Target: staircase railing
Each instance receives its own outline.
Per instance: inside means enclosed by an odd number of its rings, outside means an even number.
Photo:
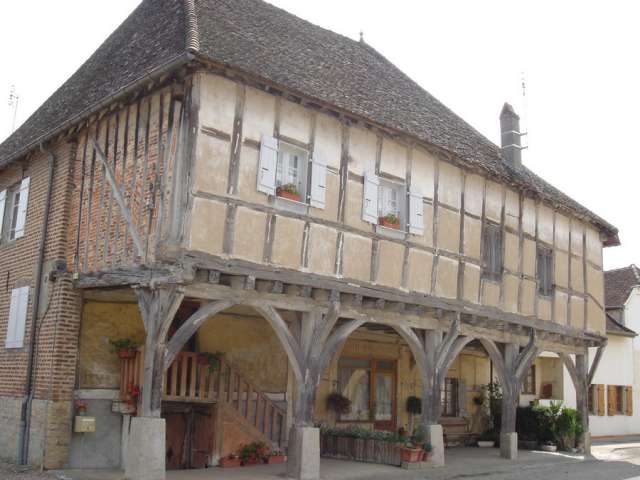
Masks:
[[[283,444],[286,427],[286,412],[272,401],[227,362],[222,358],[217,369],[211,369],[208,362],[199,360],[202,358],[198,353],[180,352],[165,373],[163,381],[163,401],[198,403],[222,403],[231,408],[247,422],[276,444]],[[130,395],[132,387],[142,388],[144,361],[144,351],[140,347],[133,358],[121,360],[121,396],[124,400]]]

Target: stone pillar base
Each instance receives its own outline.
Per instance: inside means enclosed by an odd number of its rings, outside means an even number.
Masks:
[[[425,440],[431,444],[432,450],[430,464],[435,467],[440,467],[445,465],[443,432],[442,425],[436,424],[425,426]]]
[[[516,460],[518,456],[518,436],[516,432],[512,432],[508,433],[500,433],[500,451],[501,457],[507,459],[512,460]]]
[[[165,420],[161,418],[139,417],[131,417],[129,425],[129,430],[126,436],[126,445],[123,445],[123,463],[126,480],[165,480]]]
[[[310,427],[299,427],[293,426],[290,431],[288,447],[287,476],[297,480],[319,480],[320,476],[320,437],[318,428]]]

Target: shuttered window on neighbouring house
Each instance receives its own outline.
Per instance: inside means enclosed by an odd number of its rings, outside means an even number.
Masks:
[[[536,267],[537,271],[538,289],[538,294],[545,296],[551,296],[554,290],[553,253],[552,249],[538,245],[537,250],[537,263]]]
[[[616,386],[612,385],[607,385],[607,416],[611,416],[615,415],[616,411]]]
[[[605,416],[605,385],[599,383],[596,387],[596,403],[597,403],[596,407],[598,416]]]
[[[626,401],[625,408],[625,415],[630,416],[634,415],[633,414],[633,390],[632,386],[626,386],[625,389],[625,397]]]
[[[29,290],[29,286],[19,288],[15,288],[11,292],[9,315],[5,345],[6,348],[22,348],[24,345],[24,339],[28,302]]]
[[[502,277],[503,261],[502,234],[501,227],[496,224],[488,223],[484,226],[483,233],[483,249],[482,253],[483,265],[483,277],[495,281],[500,281]]]
[[[3,242],[14,240],[24,236],[27,217],[27,211],[29,194],[30,178],[27,177],[17,184],[10,188],[0,192],[0,237]]]

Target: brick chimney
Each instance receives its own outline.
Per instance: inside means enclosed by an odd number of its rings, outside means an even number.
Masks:
[[[513,167],[518,168],[522,165],[521,154],[522,149],[521,144],[520,119],[510,104],[505,103],[500,115],[501,137],[502,156],[505,162]]]

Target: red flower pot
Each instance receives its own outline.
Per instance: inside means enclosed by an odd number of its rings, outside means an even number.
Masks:
[[[134,348],[125,348],[117,351],[117,353],[120,359],[131,359],[135,358],[136,354],[136,349]]]
[[[403,447],[401,449],[401,458],[403,462],[412,463],[421,461],[422,457],[423,449]]]
[[[298,194],[292,193],[285,190],[279,189],[277,189],[276,193],[278,197],[286,198],[286,199],[298,202],[302,201],[301,200],[301,196]]]
[[[280,464],[285,462],[286,460],[286,456],[284,455],[272,455],[268,457],[267,458],[267,464]]]
[[[259,463],[259,459],[256,455],[252,455],[242,461],[242,464],[246,466],[249,465],[255,465]]]
[[[394,223],[390,222],[384,217],[380,217],[379,220],[379,224],[384,227],[399,230],[400,228],[400,223],[399,221]]]
[[[237,458],[233,458],[225,457],[220,460],[219,465],[220,467],[225,468],[240,467],[241,465],[241,459],[236,457]]]

